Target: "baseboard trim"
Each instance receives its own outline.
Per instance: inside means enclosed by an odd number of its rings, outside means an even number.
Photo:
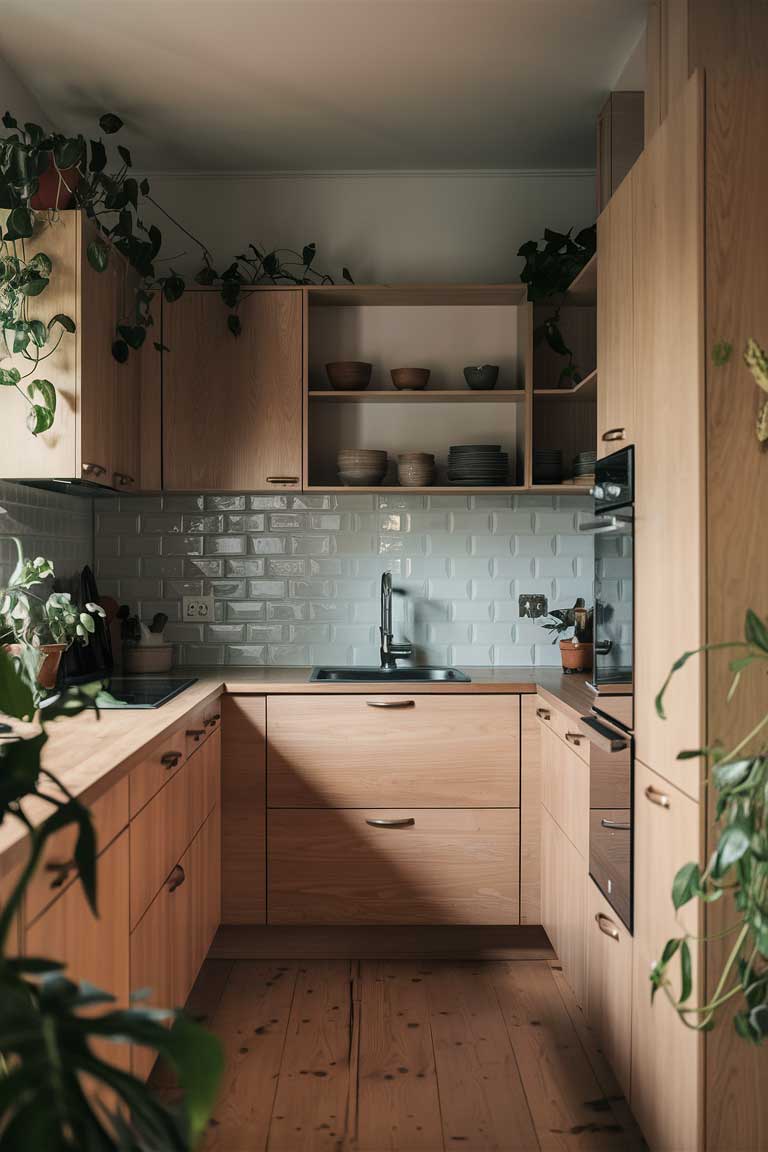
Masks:
[[[415,958],[509,960],[555,959],[555,954],[543,928],[537,925],[496,926],[295,926],[221,925],[208,954],[211,959],[241,960],[250,959],[409,959]]]

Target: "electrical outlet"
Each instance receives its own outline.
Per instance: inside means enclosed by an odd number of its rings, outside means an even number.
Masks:
[[[182,608],[184,621],[194,621],[192,622],[205,621],[209,622],[214,620],[214,599],[212,595],[198,597],[188,596],[184,596]]]
[[[519,616],[534,619],[547,615],[548,609],[547,597],[543,595],[533,594],[521,594],[519,597]]]

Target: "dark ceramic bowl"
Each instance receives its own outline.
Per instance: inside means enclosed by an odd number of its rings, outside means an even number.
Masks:
[[[495,388],[498,379],[499,371],[499,367],[494,365],[487,364],[482,366],[469,366],[464,368],[464,377],[469,388],[475,390],[490,390]]]

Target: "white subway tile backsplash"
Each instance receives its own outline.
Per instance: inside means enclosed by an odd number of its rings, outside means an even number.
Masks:
[[[236,514],[227,516],[227,532],[242,533],[260,532],[264,530],[265,526],[265,515],[258,513],[251,513],[249,514]]]
[[[206,555],[243,554],[247,548],[244,535],[222,535],[220,536],[208,536],[204,537],[204,551]]]
[[[229,558],[224,561],[225,572],[227,576],[236,577],[255,577],[264,575],[266,564],[265,560],[261,558]]]
[[[265,659],[266,649],[265,645],[248,644],[244,645],[228,645],[226,649],[226,663],[233,665],[257,666],[265,663]]]
[[[246,497],[243,495],[213,495],[205,497],[205,505],[206,509],[225,512],[226,511],[237,511],[244,510],[246,506]]]
[[[182,573],[186,576],[195,576],[200,575],[204,577],[211,578],[222,576],[224,573],[224,561],[216,559],[192,557],[183,561],[184,568]]]
[[[222,532],[224,528],[224,515],[209,514],[205,515],[196,514],[183,516],[183,530],[188,533],[198,533],[213,534]]]

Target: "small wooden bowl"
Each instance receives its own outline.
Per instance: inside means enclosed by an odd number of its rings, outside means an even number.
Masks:
[[[426,387],[430,377],[430,370],[422,368],[406,368],[391,369],[391,376],[394,387],[399,390],[421,390]]]
[[[326,364],[326,370],[332,389],[342,391],[365,390],[370,383],[372,371],[372,364],[364,362],[334,362]]]

